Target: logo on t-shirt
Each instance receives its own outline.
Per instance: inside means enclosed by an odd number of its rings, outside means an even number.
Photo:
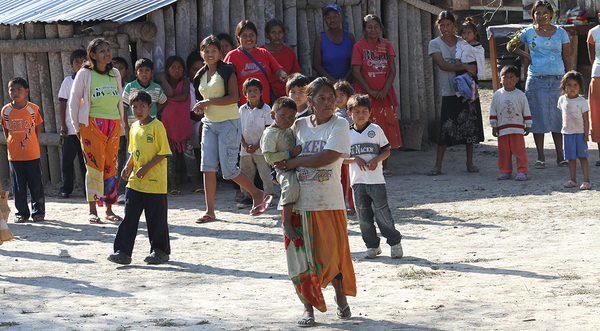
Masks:
[[[376,135],[374,130],[370,130],[367,134],[368,137],[370,138],[374,138],[375,136]]]
[[[146,138],[146,142],[152,144],[154,141],[154,136],[151,134],[147,134]]]
[[[95,88],[95,92],[91,94],[91,97],[94,98],[99,97],[103,97],[109,94],[109,93],[114,96],[118,96],[119,95],[118,90],[114,87],[116,86],[100,86],[102,87],[97,87]],[[104,91],[107,90],[109,91]]]
[[[241,72],[241,76],[247,76],[255,73],[259,71],[260,70],[256,64],[254,63],[246,63],[245,67],[244,68]]]

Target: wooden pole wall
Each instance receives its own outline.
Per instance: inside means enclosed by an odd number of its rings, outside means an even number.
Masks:
[[[0,53],[0,63],[2,71],[1,73],[0,82],[3,88],[3,101],[2,106],[10,102],[7,85],[13,75],[13,54]],[[6,145],[0,145],[0,180],[9,177],[9,165]],[[0,40],[7,40],[11,39],[10,27],[6,25],[0,25]]]

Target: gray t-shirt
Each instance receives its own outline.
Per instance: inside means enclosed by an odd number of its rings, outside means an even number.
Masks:
[[[445,62],[450,63],[456,63],[455,55],[456,57],[456,45],[452,47],[447,46],[441,38],[442,37],[437,37],[429,42],[428,54],[431,55],[434,53],[439,52],[441,53],[443,57]],[[453,88],[453,80],[456,76],[455,71],[445,71],[440,69],[442,96],[451,96],[455,95]],[[459,42],[461,39],[459,36],[458,38]]]

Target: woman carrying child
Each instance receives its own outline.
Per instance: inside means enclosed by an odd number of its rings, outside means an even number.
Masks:
[[[455,35],[455,16],[448,11],[443,11],[438,15],[436,23],[440,36],[430,41],[428,53],[440,70],[440,75],[442,99],[440,119],[441,127],[439,132],[437,157],[435,167],[427,175],[434,176],[441,174],[442,163],[447,146],[466,144],[466,170],[472,173],[480,171],[473,163],[473,144],[483,141],[483,126],[480,102],[478,98],[470,102],[465,102],[455,94],[453,87],[453,81],[456,75],[455,71],[466,70],[474,77],[478,71],[476,65],[456,63],[456,45],[461,39]]]
[[[312,115],[297,119],[292,128],[295,134],[296,144],[303,146],[300,156],[276,163],[275,168],[282,171],[295,169],[300,187],[300,192],[292,217],[292,224],[299,235],[297,239],[284,238],[289,274],[304,308],[303,316],[296,324],[301,327],[313,326],[315,323],[313,307],[324,313],[327,309],[321,289],[330,283],[334,286],[338,318],[345,319],[352,317],[346,296],[356,296],[356,281],[349,246],[344,203],[341,182],[341,170],[342,158],[350,154],[350,140],[348,122],[334,114],[336,97],[334,87],[326,78],[322,77],[313,81],[307,88],[307,94],[312,110]]]
[[[563,144],[561,132],[562,123],[561,112],[556,106],[561,93],[560,84],[565,71],[572,70],[569,38],[567,32],[562,28],[550,24],[554,12],[550,2],[543,0],[535,2],[532,8],[531,15],[534,21],[534,25],[524,30],[517,41],[507,43],[507,50],[526,59],[531,63],[529,66],[525,91],[529,104],[533,121],[531,130],[533,134],[538,156],[534,168],[541,169],[546,167],[544,151],[544,133],[551,132],[555,147],[558,166],[568,166],[569,164],[563,157]],[[529,53],[519,49],[522,44],[528,44]]]
[[[478,98],[477,89],[473,88],[478,82],[478,78],[484,77],[485,71],[485,51],[480,43],[480,36],[478,32],[477,27],[472,17],[467,17],[461,26],[459,32],[463,40],[459,40],[456,46],[456,53],[455,57],[457,63],[464,63],[477,65],[477,75],[472,77],[467,71],[463,71],[456,73],[464,76],[459,78],[467,78],[469,87],[467,95],[463,95],[456,90],[456,83],[454,86],[456,92],[471,100]]]
[[[402,145],[397,110],[398,100],[393,86],[393,82],[396,75],[396,68],[394,59],[396,55],[391,43],[382,37],[384,30],[381,18],[375,15],[366,15],[362,23],[364,37],[354,45],[352,53],[352,67],[355,80],[354,87],[356,94],[368,94],[372,105],[371,121],[382,128],[390,144],[390,149],[397,149]],[[383,163],[384,170],[386,170],[386,159]]]
[[[273,57],[282,67],[285,72],[289,75],[293,73],[298,73],[301,71],[297,57],[293,49],[287,46],[282,43],[285,36],[285,25],[280,19],[270,19],[265,26],[265,35],[269,43],[261,47],[269,51]],[[279,98],[286,95],[286,87],[285,82],[278,80],[272,73],[269,78],[274,90],[275,98]]]
[[[89,205],[89,214],[88,221],[93,224],[101,223],[96,207],[96,203],[100,206],[106,202],[106,219],[115,222],[119,222],[123,219],[113,213],[112,206],[116,201],[118,168],[117,167],[118,151],[121,128],[121,121],[127,121],[127,116],[123,110],[121,78],[119,71],[113,68],[112,61],[112,55],[108,41],[102,38],[96,38],[87,45],[87,60],[82,69],[77,72],[68,102],[68,110],[71,121],[80,139],[83,149],[86,168],[86,194]]]
[[[158,119],[162,122],[166,130],[169,143],[172,152],[171,156],[167,157],[168,178],[170,186],[169,196],[182,196],[181,192],[177,188],[176,175],[178,155],[183,155],[186,166],[187,177],[190,177],[192,185],[192,193],[199,193],[202,191],[197,187],[198,167],[191,139],[192,133],[192,126],[190,114],[190,79],[185,76],[185,62],[180,56],[171,56],[166,61],[165,67],[166,69],[165,75],[161,75],[161,85],[169,101],[167,105],[161,113],[157,114]]]
[[[205,199],[207,210],[205,214],[195,222],[200,223],[215,220],[216,216],[214,206],[216,190],[216,173],[220,162],[223,179],[231,179],[249,192],[253,200],[253,206],[249,214],[256,216],[262,214],[269,206],[272,200],[271,196],[256,188],[246,175],[242,173],[237,163],[241,138],[241,127],[239,110],[237,106],[238,98],[237,78],[234,65],[220,61],[221,45],[218,39],[212,35],[205,38],[201,43],[199,48],[205,64],[197,73],[193,81],[196,92],[197,103],[193,110],[198,114],[204,114],[201,147],[201,168],[204,178]]]

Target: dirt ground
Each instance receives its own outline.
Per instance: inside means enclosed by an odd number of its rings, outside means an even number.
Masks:
[[[600,167],[593,166],[598,154],[597,146],[590,145],[592,190],[566,189],[561,185],[569,178],[568,169],[554,165],[555,152],[547,134],[547,169],[540,170],[532,168],[536,158],[532,136],[526,137],[529,159],[529,182],[498,181],[496,140],[486,124],[486,141],[475,148],[475,162],[482,171],[474,174],[466,172],[464,146],[448,148],[442,175],[435,177],[424,176],[435,162],[435,145],[424,151],[393,152],[389,164],[394,175],[387,178],[389,202],[403,238],[404,258],[391,260],[389,245],[382,243],[383,255],[375,260],[363,260],[365,250],[356,217],[349,217],[348,230],[359,295],[349,298],[353,318],[343,321],[336,318],[331,285],[323,291],[330,311],[316,314],[317,330],[600,330],[600,249],[598,211],[600,207]],[[238,210],[233,201],[234,193],[229,183],[219,182],[216,204],[220,221],[198,225],[193,222],[204,209],[203,196],[189,194],[169,200],[169,218],[172,248],[171,261],[155,267],[142,262],[149,250],[145,222],[141,222],[131,266],[120,266],[106,260],[117,228],[115,224],[87,225],[85,200],[81,195],[67,200],[55,200],[50,187],[46,204],[47,222],[8,223],[16,238],[0,247],[0,330],[296,330],[295,322],[301,316],[302,306],[287,275],[279,213],[273,208],[260,217],[249,217],[248,209]],[[485,123],[492,93],[482,91]],[[117,213],[123,216],[123,206],[116,206]]]

